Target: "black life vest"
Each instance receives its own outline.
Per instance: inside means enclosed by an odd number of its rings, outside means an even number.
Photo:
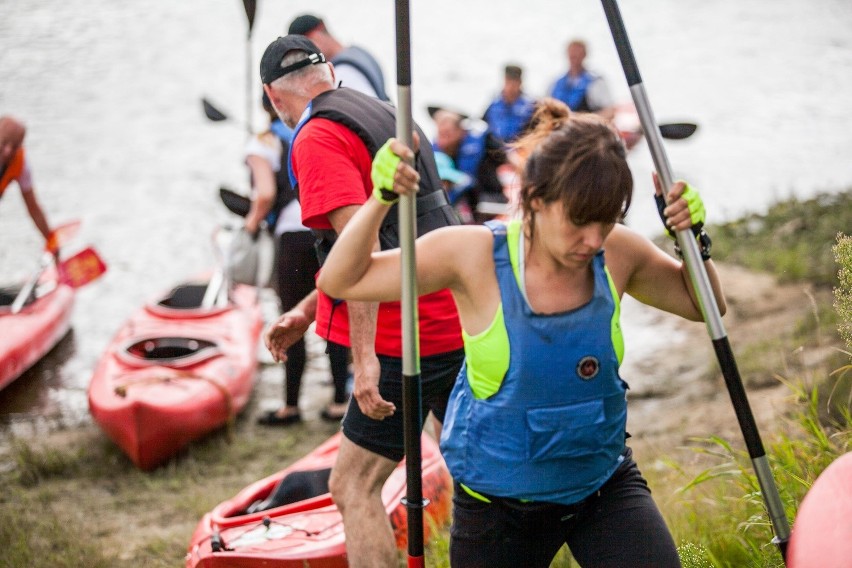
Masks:
[[[339,123],[353,131],[364,143],[371,158],[388,139],[395,136],[396,122],[396,109],[391,105],[352,89],[338,88],[319,94],[312,102],[311,114],[307,120],[319,117]],[[418,126],[414,125],[420,139],[420,148],[415,157],[415,165],[421,177],[420,188],[416,202],[417,237],[440,227],[460,224],[459,218],[450,205],[438,175],[433,152],[424,133]],[[380,249],[385,250],[399,247],[398,212],[395,204],[386,216],[379,232]],[[334,230],[313,230],[317,237],[316,250],[321,265],[324,261],[336,237]],[[300,131],[299,127],[293,141],[294,145]],[[295,189],[298,194],[298,182]]]

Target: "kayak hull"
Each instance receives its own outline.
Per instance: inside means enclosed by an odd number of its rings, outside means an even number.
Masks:
[[[74,289],[64,284],[57,284],[52,290],[26,305],[16,314],[11,313],[10,305],[0,307],[0,389],[4,388],[28,370],[50,351],[69,332],[74,301]]]
[[[232,498],[221,503],[203,517],[192,536],[186,557],[186,568],[265,567],[288,568],[342,568],[347,566],[345,539],[341,515],[327,491],[327,485],[307,494],[307,498],[251,513],[246,512],[253,504],[270,498],[283,479],[292,479],[297,476],[324,473],[333,466],[342,434],[337,433],[308,455],[286,468],[245,488]],[[451,516],[452,480],[436,443],[428,435],[422,435],[422,496],[430,501],[424,510],[424,536],[428,539],[432,527],[444,525]],[[393,528],[398,549],[405,550],[407,546],[407,512],[401,501],[406,492],[406,473],[403,459],[383,487],[382,498]]]
[[[150,470],[165,462],[192,442],[230,422],[245,406],[251,394],[257,362],[257,347],[262,324],[262,316],[254,288],[238,284],[227,307],[208,309],[188,307],[173,308],[162,301],[150,303],[136,312],[117,333],[96,367],[88,391],[89,408],[94,420],[140,469]],[[170,297],[185,289],[204,290],[202,285],[184,285],[174,289]]]

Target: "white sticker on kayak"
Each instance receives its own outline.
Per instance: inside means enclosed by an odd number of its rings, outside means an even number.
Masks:
[[[267,527],[259,526],[246,532],[233,541],[229,542],[228,546],[233,549],[253,546],[267,541],[285,538],[294,532],[294,528],[284,525],[274,524]]]

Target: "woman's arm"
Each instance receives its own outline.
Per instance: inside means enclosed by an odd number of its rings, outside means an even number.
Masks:
[[[703,321],[703,316],[685,263],[672,258],[646,238],[619,224],[607,238],[607,257],[613,261],[610,269],[620,291],[628,293],[644,303],[694,321]],[[667,195],[667,205],[661,213],[665,218],[665,225],[675,230],[686,230],[691,228],[696,218],[695,210],[700,207],[703,221],[703,205],[695,192],[688,202],[684,195],[687,188],[685,182],[676,182]],[[721,316],[726,312],[726,304],[721,285],[714,263],[710,259],[703,261]],[[658,179],[654,177],[658,196],[662,194]]]
[[[251,234],[257,234],[260,224],[269,212],[274,202],[277,189],[276,184],[275,173],[267,160],[259,155],[249,155],[246,159],[246,163],[250,167],[255,192],[251,200],[250,209],[245,220],[245,228]]]
[[[391,140],[375,155],[372,174],[374,187],[373,195],[360,208],[342,230],[324,265],[317,282],[318,287],[332,297],[366,301],[391,301],[401,299],[401,249],[374,252],[379,229],[397,195],[416,195],[420,179],[418,172],[405,161],[413,159],[413,152],[399,141]],[[464,227],[446,227],[428,233],[416,241],[415,250],[418,293],[427,294],[446,288],[458,292],[462,290],[459,276],[463,271],[462,263],[470,247],[464,246],[466,239]],[[483,227],[468,229],[480,229],[487,232]]]

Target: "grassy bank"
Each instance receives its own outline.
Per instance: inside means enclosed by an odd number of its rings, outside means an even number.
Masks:
[[[0,567],[131,567],[180,567],[193,529],[203,514],[250,483],[277,470],[311,450],[333,433],[336,426],[312,421],[289,429],[260,429],[245,415],[227,432],[221,432],[191,446],[188,451],[152,473],[141,472],[93,426],[3,441],[0,453]],[[788,415],[778,417],[778,427],[762,435],[789,519],[794,519],[796,507],[814,479],[836,456],[852,449],[852,422],[848,395],[852,372],[834,372],[851,361],[849,355],[835,348],[844,346],[837,329],[852,316],[852,300],[834,307],[829,287],[841,284],[832,252],[838,231],[852,229],[852,192],[802,202],[784,202],[772,207],[765,216],[754,216],[725,225],[709,227],[716,259],[772,272],[780,279],[807,283],[828,294],[812,293],[812,309],[794,329],[768,329],[737,344],[737,358],[747,384],[757,388],[768,376],[786,382],[792,402]],[[680,547],[685,566],[781,566],[750,464],[739,439],[707,438],[692,441],[685,449],[670,448],[665,454],[643,457],[643,462],[663,466],[643,468]],[[427,565],[447,567],[445,530],[428,548]],[[765,358],[818,351],[831,352],[817,358],[793,355],[781,365]],[[562,552],[553,565],[571,566],[570,555]],[[852,268],[852,251],[845,253]]]

